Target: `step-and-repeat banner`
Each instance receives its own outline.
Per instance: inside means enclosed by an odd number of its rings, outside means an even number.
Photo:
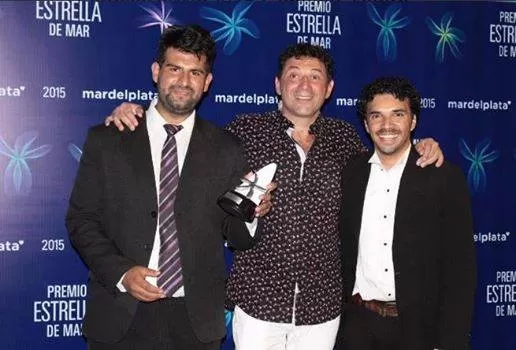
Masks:
[[[301,41],[320,45],[330,50],[336,61],[335,91],[324,108],[326,114],[350,121],[366,137],[355,115],[356,96],[361,86],[380,75],[404,75],[414,82],[422,94],[422,114],[415,137],[420,138],[430,136],[438,140],[448,159],[460,165],[467,177],[472,195],[478,260],[478,284],[472,337],[474,350],[516,350],[516,210],[516,137],[516,8],[516,2],[450,1],[237,1],[0,1],[0,349],[86,349],[80,328],[85,308],[87,270],[70,244],[63,224],[67,203],[88,127],[101,122],[122,100],[146,104],[155,96],[150,68],[161,31],[171,24],[198,23],[211,31],[217,41],[218,55],[214,70],[214,82],[199,111],[203,117],[223,126],[238,113],[273,110],[278,102],[273,86],[278,54],[289,44]],[[230,333],[223,347],[232,349]]]

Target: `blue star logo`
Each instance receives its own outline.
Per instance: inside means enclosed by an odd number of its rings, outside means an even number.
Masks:
[[[175,24],[178,24],[179,22],[176,18],[172,17],[171,18],[172,8],[171,6],[169,10],[166,9],[164,1],[161,1],[161,8],[154,6],[150,6],[146,7],[141,5],[139,6],[149,14],[145,19],[146,23],[138,28],[146,28],[154,26],[159,26],[161,33],[167,28]]]
[[[208,7],[202,7],[200,10],[200,16],[205,19],[221,24],[221,27],[211,32],[216,42],[223,40],[225,40],[223,51],[225,55],[231,55],[236,51],[240,44],[242,39],[242,32],[256,39],[260,37],[259,29],[253,21],[244,17],[254,2],[241,1],[236,4],[232,12],[231,17],[219,10]]]
[[[499,152],[495,150],[491,151],[488,150],[491,144],[491,140],[486,139],[476,145],[473,152],[464,139],[461,139],[459,145],[459,150],[463,157],[471,163],[468,172],[467,179],[468,177],[468,182],[473,191],[484,190],[487,182],[487,177],[485,169],[485,164],[490,163],[497,159],[499,155]]]
[[[397,18],[402,9],[402,5],[396,4],[390,5],[382,17],[375,6],[371,4],[367,4],[367,11],[370,19],[381,28],[377,38],[377,43],[376,47],[377,55],[389,62],[393,62],[396,58],[397,54],[397,41],[394,33],[394,29],[400,29],[406,26],[410,23],[410,17]]]
[[[82,155],[82,151],[78,146],[73,143],[69,143],[68,146],[68,150],[72,157],[78,162],[79,162]]]
[[[233,337],[232,330],[232,323],[234,312],[229,310],[225,309],[225,318],[226,332],[226,336],[229,340],[230,339]]]
[[[439,37],[435,53],[435,60],[441,63],[444,61],[446,48],[447,46],[454,57],[458,59],[462,56],[461,52],[459,48],[459,43],[464,43],[466,37],[463,31],[457,28],[451,26],[453,15],[450,11],[443,15],[440,21],[440,26],[429,17],[426,18],[426,24],[431,32]]]
[[[51,151],[51,145],[44,145],[33,148],[33,144],[39,134],[35,131],[29,131],[18,136],[15,141],[14,147],[10,147],[4,139],[0,136],[0,154],[7,156],[10,160],[4,172],[4,191],[7,196],[26,195],[30,193],[32,186],[32,174],[28,164],[28,160],[33,159],[41,158]]]

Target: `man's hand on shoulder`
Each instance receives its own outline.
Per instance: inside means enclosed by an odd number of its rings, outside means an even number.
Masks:
[[[415,145],[415,150],[419,153],[420,157],[415,164],[423,168],[430,164],[435,164],[436,167],[440,167],[444,161],[444,155],[440,147],[438,142],[431,138],[423,139]]]
[[[126,125],[131,131],[134,131],[138,124],[138,118],[142,118],[144,111],[141,105],[128,102],[123,102],[121,105],[117,106],[105,120],[105,125],[108,126],[113,122],[120,131],[124,130]]]
[[[156,277],[160,274],[158,271],[147,268],[143,266],[134,266],[125,273],[122,283],[127,292],[137,299],[144,302],[150,302],[165,298],[165,294],[161,289],[150,284],[146,279],[147,276]]]

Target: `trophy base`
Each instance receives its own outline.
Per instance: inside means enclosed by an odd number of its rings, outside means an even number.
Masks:
[[[256,204],[251,200],[239,193],[234,191],[228,191],[220,196],[217,201],[218,205],[225,211],[231,215],[239,219],[250,223],[254,220]]]

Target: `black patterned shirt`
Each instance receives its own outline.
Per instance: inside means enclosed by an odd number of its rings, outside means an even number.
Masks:
[[[341,196],[340,179],[342,168],[352,156],[365,151],[365,147],[353,127],[345,121],[319,116],[309,129],[315,136],[315,140],[308,153],[303,166],[302,179],[300,175],[302,164],[294,142],[286,132],[293,124],[278,111],[261,114],[239,115],[226,128],[228,132],[237,136],[241,141],[252,169],[257,170],[273,161],[278,165],[274,180],[279,185],[274,193],[272,210],[262,219],[259,242],[250,250],[235,252],[233,266],[227,285],[228,307],[238,305],[245,313],[264,321],[284,323],[292,322],[294,295],[295,299],[295,322],[299,325],[319,324],[336,318],[340,313],[342,286],[340,264],[340,244],[338,232],[338,216]],[[299,291],[295,297],[295,285]]]

